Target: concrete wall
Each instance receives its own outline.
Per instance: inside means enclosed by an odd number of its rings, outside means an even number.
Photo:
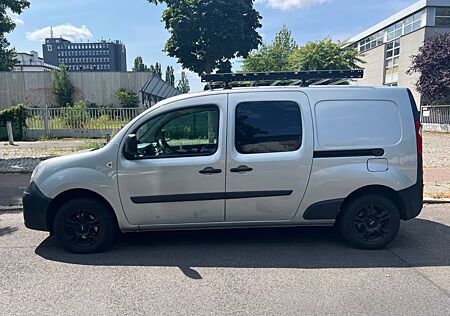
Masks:
[[[402,87],[406,87],[410,89],[415,99],[417,105],[420,105],[422,100],[419,92],[417,92],[415,85],[419,78],[421,74],[415,73],[410,75],[406,73],[411,65],[411,58],[419,52],[419,49],[423,44],[425,37],[425,27],[416,31],[403,36],[400,39],[399,73],[398,85]]]
[[[362,59],[366,62],[360,65],[360,67],[364,68],[364,78],[356,80],[356,84],[361,85],[383,85],[384,81],[384,64],[385,46],[384,44],[365,52]]]
[[[90,103],[94,103],[98,105],[111,105],[118,106],[118,102],[115,98],[113,94],[117,89],[122,88],[133,90],[141,97],[139,92],[150,77],[150,73],[142,72],[78,72],[74,73],[70,73],[70,78],[75,87],[75,100],[85,100]],[[51,74],[47,72],[0,72],[0,110],[20,103],[24,103],[33,106],[56,106],[55,100],[50,88],[51,86]]]

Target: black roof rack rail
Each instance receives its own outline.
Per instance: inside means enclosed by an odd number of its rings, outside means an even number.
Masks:
[[[346,79],[363,78],[363,69],[355,69],[353,70],[328,70],[306,71],[282,72],[273,72],[231,73],[201,74],[201,81],[211,84],[215,82],[220,82],[224,83],[224,88],[230,88],[230,83],[235,82],[244,82],[267,81],[280,81],[295,80],[300,81],[326,79]],[[218,85],[214,85],[215,88]]]

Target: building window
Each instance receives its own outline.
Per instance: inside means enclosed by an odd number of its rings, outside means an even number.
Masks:
[[[435,25],[438,26],[449,26],[450,24],[450,7],[438,7],[437,9],[436,7],[435,21]]]
[[[394,40],[402,36],[418,29],[421,27],[422,17],[423,11],[419,11],[382,30],[372,35],[365,38],[358,42],[358,45],[355,45],[355,49],[359,47],[359,51],[363,52],[378,46],[385,42],[389,42]],[[450,7],[446,9],[450,11]]]
[[[385,84],[390,84],[398,82],[399,66],[400,44],[400,39],[397,39],[386,44],[386,67],[385,80]]]

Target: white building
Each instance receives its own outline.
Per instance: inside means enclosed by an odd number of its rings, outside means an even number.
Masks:
[[[37,52],[31,51],[30,53],[20,52],[16,54],[16,58],[20,63],[14,67],[13,71],[31,71],[33,72],[50,71],[53,69],[59,69],[58,67],[45,63],[43,58],[39,57]]]
[[[410,68],[412,56],[417,54],[425,39],[439,33],[450,32],[450,0],[421,0],[370,28],[351,38],[347,46],[354,47],[362,53],[365,64],[361,65],[364,70],[364,77],[357,80],[357,84],[366,85],[390,85],[411,88],[417,103],[421,105],[422,99],[414,87],[420,74],[409,75],[405,72]]]

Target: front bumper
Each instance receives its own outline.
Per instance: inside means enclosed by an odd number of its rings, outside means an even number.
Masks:
[[[42,193],[34,182],[30,182],[24,193],[22,198],[23,206],[24,211],[23,211],[25,226],[30,229],[45,231],[51,230],[47,226],[47,221],[50,202],[51,204],[51,199],[47,197]]]

